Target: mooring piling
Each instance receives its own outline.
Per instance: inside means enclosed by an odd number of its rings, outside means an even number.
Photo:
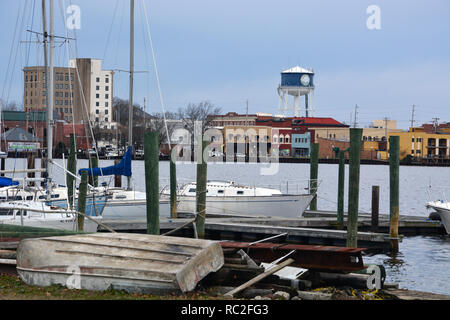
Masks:
[[[338,183],[338,187],[337,210],[337,228],[341,230],[344,228],[344,199],[345,177],[345,151],[340,149],[339,154],[339,164]]]
[[[199,143],[201,143],[202,149],[201,155],[198,156],[197,169],[196,192],[196,221],[195,225],[197,232],[198,238],[203,239],[205,235],[205,229],[206,207],[207,178],[207,162],[204,156],[204,151],[208,145],[207,141],[200,140]]]
[[[88,177],[88,173],[87,171],[83,171],[81,175],[81,181],[79,185],[79,189],[78,202],[77,211],[82,213],[86,213],[86,199],[87,193]],[[84,216],[82,215],[78,215],[78,231],[83,231],[84,229]]]
[[[349,183],[348,206],[347,236],[347,247],[357,247],[358,229],[358,216],[359,194],[360,172],[360,154],[361,148],[362,128],[350,128],[350,139],[349,162]]]
[[[318,179],[318,162],[319,144],[317,143],[312,143],[311,145],[310,158],[310,183],[309,190],[310,188],[310,193],[314,193],[317,191]],[[317,196],[315,196],[311,202],[310,205],[310,210],[317,210]]]
[[[115,175],[114,178],[114,186],[117,188],[121,188],[122,186],[122,176],[120,175]],[[119,164],[121,160],[119,159],[115,159],[114,161],[114,165],[115,165]]]
[[[160,235],[159,206],[159,147],[158,136],[156,132],[146,132],[144,136],[144,151],[145,173],[146,200],[147,216],[147,234]]]
[[[89,168],[98,168],[98,159],[96,155],[92,156],[94,157],[89,157]],[[89,176],[89,184],[95,187],[98,187],[98,176]]]
[[[70,209],[73,209],[73,205],[74,201],[73,197],[74,193],[74,175],[76,175],[76,135],[72,133],[71,135],[70,133],[70,142],[69,155],[68,160],[67,171],[73,174],[66,173],[66,179],[68,198],[69,205]]]
[[[35,169],[35,152],[33,151],[29,152],[27,152],[27,169]],[[35,173],[33,172],[28,172],[27,175],[28,178],[35,178]],[[32,186],[36,185],[35,184],[33,181],[29,184]]]
[[[389,169],[390,175],[390,227],[391,249],[394,252],[398,252],[398,235],[399,213],[399,158],[400,136],[389,136]]]
[[[172,154],[173,148],[170,153],[170,203],[170,207],[171,217],[173,218],[177,218],[177,187],[176,168],[175,157],[172,157]]]
[[[378,232],[379,216],[379,186],[372,186],[372,196],[371,217],[371,231],[374,232]]]

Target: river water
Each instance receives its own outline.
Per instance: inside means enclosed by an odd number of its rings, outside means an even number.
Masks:
[[[386,254],[364,255],[364,262],[381,264],[385,266],[387,274],[386,282],[398,282],[401,288],[425,291],[450,295],[450,236],[416,236],[414,237],[405,237],[400,244],[400,251],[397,255]],[[309,164],[257,164],[218,163],[208,165],[207,174],[209,180],[229,180],[248,185],[279,187],[284,191],[293,192],[301,191],[306,187],[309,176]],[[450,195],[450,168],[440,167],[418,167],[400,166],[400,214],[428,217],[429,213],[425,208],[425,204],[429,199],[429,193],[432,199],[441,199],[445,196],[443,191]],[[360,212],[371,212],[371,190],[373,185],[378,185],[380,189],[380,213],[389,213],[389,166],[383,165],[362,165],[360,169],[360,193],[359,204]],[[338,165],[332,164],[319,164],[318,210],[336,210]],[[145,191],[144,161],[133,161],[132,167],[133,171],[132,185],[136,190]],[[195,181],[196,173],[196,164],[177,164],[177,177],[179,182]],[[169,162],[160,162],[159,170],[160,186],[167,184],[169,179]],[[6,169],[24,169],[26,165],[25,159],[7,159]],[[57,183],[64,184],[64,175],[60,169],[55,168],[52,175]],[[108,166],[113,164],[113,160],[100,160],[100,166]],[[88,160],[78,160],[78,168],[86,167]],[[100,178],[100,182],[104,181],[112,184],[110,178]],[[347,199],[348,185],[346,184],[345,191],[345,199]],[[346,170],[346,182],[348,181],[348,164]],[[125,177],[121,185],[126,186]],[[57,160],[61,165],[63,160]],[[38,161],[36,167],[41,166]],[[16,173],[16,177],[22,176]],[[347,200],[344,207],[347,208]]]

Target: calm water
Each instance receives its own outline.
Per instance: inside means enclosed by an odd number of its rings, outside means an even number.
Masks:
[[[387,272],[387,277],[386,281],[399,283],[401,288],[426,291],[445,294],[450,294],[450,237],[431,236],[427,237],[420,236],[404,238],[400,245],[400,252],[395,256],[384,254],[363,257],[366,263],[384,264]],[[269,164],[212,164],[208,166],[208,179],[229,180],[244,184],[276,187],[293,192],[306,187],[309,176],[309,164],[279,164],[271,175],[263,175],[262,171],[267,170]],[[429,200],[429,185],[433,187],[433,198],[442,198],[443,194],[441,189],[436,194],[437,187],[445,188],[450,196],[450,168],[438,167],[402,167],[400,169],[400,214],[428,217],[429,213],[425,208],[424,204]],[[359,206],[361,212],[371,212],[371,189],[374,184],[380,186],[380,213],[389,213],[389,166],[362,165],[360,173],[360,195]],[[325,210],[336,210],[338,165],[329,164],[319,164],[319,172],[318,209]],[[145,191],[144,161],[134,161],[132,184],[136,190]],[[177,176],[180,182],[196,180],[196,164],[178,164],[177,169]],[[161,185],[167,184],[169,176],[169,162],[161,162],[159,168]],[[27,165],[24,159],[13,160],[8,158],[7,169],[22,169]],[[64,176],[60,169],[55,168],[53,176],[57,183],[64,184]],[[110,160],[101,160],[100,166],[108,166],[114,163]],[[78,160],[78,168],[87,166],[87,160]],[[110,182],[110,178],[101,178],[100,181]],[[348,165],[345,172],[348,179]],[[127,179],[123,179],[124,187]],[[345,191],[347,196],[348,184]],[[40,159],[36,167],[40,166]],[[22,176],[17,173],[16,177]]]

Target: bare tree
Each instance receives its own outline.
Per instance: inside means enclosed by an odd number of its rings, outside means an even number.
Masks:
[[[197,104],[189,103],[185,109],[178,109],[178,115],[179,119],[181,119],[185,127],[193,136],[195,123],[197,121],[201,121],[201,130],[203,134],[209,127],[211,123],[214,118],[214,115],[220,114],[221,108],[214,105],[208,101],[203,101]]]

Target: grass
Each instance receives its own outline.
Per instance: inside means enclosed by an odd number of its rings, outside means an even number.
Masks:
[[[175,294],[162,296],[157,295],[128,293],[124,291],[111,289],[101,292],[85,290],[69,289],[60,285],[54,285],[46,287],[32,286],[26,284],[16,275],[0,274],[0,300],[201,300],[220,299],[220,297],[215,297],[202,292],[196,292],[179,295]]]

